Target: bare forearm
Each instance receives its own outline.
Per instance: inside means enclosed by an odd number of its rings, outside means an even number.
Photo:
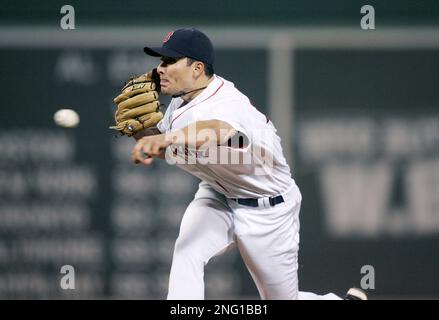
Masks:
[[[198,148],[204,146],[219,145],[223,144],[236,133],[235,129],[225,122],[218,120],[210,120],[206,121],[200,121],[193,123],[182,129],[175,132],[167,133],[165,139],[172,142],[173,145],[188,146]]]
[[[132,160],[136,163],[141,163],[147,165],[151,164],[151,163],[155,157],[163,158],[165,149],[170,145],[179,146],[186,146],[190,148],[206,148],[226,143],[237,131],[227,123],[217,120],[211,120],[209,121],[201,121],[193,123],[182,129],[174,132],[149,136],[145,136],[138,141],[132,152]]]

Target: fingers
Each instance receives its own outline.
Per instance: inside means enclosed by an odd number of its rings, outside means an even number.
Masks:
[[[142,157],[142,156],[141,152],[143,147],[142,140],[141,138],[136,144],[132,151],[131,156],[133,162],[137,164],[140,163],[141,163]]]
[[[149,165],[153,162],[154,158],[150,157],[137,162],[137,164],[141,163],[145,165]]]
[[[160,153],[162,149],[162,147],[160,145],[156,144],[151,147],[151,153],[146,153],[149,155],[157,155],[157,157]]]
[[[150,158],[152,157],[139,161],[140,160],[137,160],[133,163],[138,164],[150,165],[154,159],[155,158]]]
[[[131,156],[133,162],[137,164],[142,162],[140,161],[143,160],[142,153],[142,147],[141,140],[139,140],[134,148],[133,148]]]
[[[144,137],[138,141],[134,148],[133,148],[131,157],[133,162],[137,164],[142,163],[148,165],[153,161],[153,157],[159,156],[161,151],[163,150],[163,146],[159,143],[155,142],[155,141],[148,137]]]

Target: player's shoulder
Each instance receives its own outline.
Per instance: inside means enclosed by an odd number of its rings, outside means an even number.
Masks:
[[[221,90],[218,91],[237,91],[239,92],[232,81],[225,79],[225,78],[215,74],[215,81],[219,84],[217,84]]]
[[[222,100],[226,100],[230,101],[241,102],[240,103],[248,101],[248,97],[244,94],[237,88],[236,87],[234,83],[220,76],[216,75],[215,75],[218,80],[219,80],[221,88],[218,92],[218,97]]]

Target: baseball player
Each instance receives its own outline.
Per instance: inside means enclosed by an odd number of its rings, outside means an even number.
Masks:
[[[249,99],[230,82],[214,73],[214,51],[212,43],[205,34],[194,28],[171,31],[164,39],[161,47],[144,47],[145,53],[161,59],[156,71],[145,75],[144,79],[131,81],[115,101],[118,105],[115,128],[125,134],[133,135],[138,140],[132,151],[132,161],[148,165],[157,157],[162,158],[201,179],[198,190],[184,214],[174,251],[169,283],[168,299],[204,299],[204,268],[211,258],[224,252],[232,246],[237,247],[256,284],[261,299],[338,299],[333,293],[324,296],[298,291],[299,214],[302,197],[283,154],[281,143],[272,122],[252,105]],[[157,95],[140,88],[145,82],[147,87],[173,97],[164,115],[158,110]],[[140,107],[150,112],[143,119],[149,121],[146,125],[138,118],[120,117]],[[145,97],[131,107],[125,106],[140,90]]]

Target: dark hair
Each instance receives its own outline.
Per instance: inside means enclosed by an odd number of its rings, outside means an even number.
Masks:
[[[203,62],[205,67],[204,69],[205,73],[205,75],[209,77],[213,75],[214,74],[214,70],[213,65]],[[187,65],[189,66],[193,64],[193,63],[197,61],[197,60],[187,57]]]

